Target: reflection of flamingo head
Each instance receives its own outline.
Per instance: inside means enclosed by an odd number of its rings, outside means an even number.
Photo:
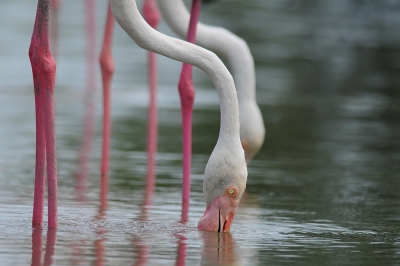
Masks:
[[[245,190],[247,178],[247,168],[242,147],[239,145],[237,153],[231,151],[233,147],[229,147],[229,153],[226,148],[224,149],[215,149],[212,154],[206,168],[203,189],[205,196],[207,208],[203,216],[200,220],[197,229],[205,231],[230,232],[229,231],[238,207],[239,202]]]
[[[216,234],[213,232],[202,232],[201,235],[204,244],[203,249],[201,253],[201,260],[200,265],[245,265],[240,259],[240,254],[236,254],[236,244],[233,238],[231,233]]]

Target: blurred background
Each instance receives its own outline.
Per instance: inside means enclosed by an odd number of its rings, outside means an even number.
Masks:
[[[216,142],[219,130],[219,110],[217,94],[207,76],[196,68],[194,75],[196,91],[193,131],[192,199],[189,225],[175,229],[180,217],[181,151],[180,104],[176,87],[182,63],[158,56],[159,78],[159,138],[156,173],[157,183],[152,206],[147,206],[149,229],[143,233],[126,220],[135,221],[141,215],[146,173],[146,135],[148,96],[147,81],[147,53],[135,45],[119,26],[115,25],[113,51],[116,67],[113,85],[113,128],[111,145],[110,206],[107,212],[106,234],[101,237],[95,233],[98,224],[86,224],[97,214],[101,127],[101,89],[99,69],[96,61],[94,142],[91,150],[88,177],[82,182],[77,181],[85,111],[85,90],[88,86],[88,63],[86,50],[85,9],[83,1],[62,1],[60,6],[57,60],[56,94],[60,197],[61,235],[59,230],[55,258],[59,265],[70,265],[72,258],[83,264],[94,259],[93,240],[103,239],[108,252],[107,261],[114,264],[138,261],[143,252],[132,243],[132,239],[145,238],[139,245],[148,247],[147,259],[151,265],[173,265],[178,243],[187,245],[187,265],[260,265],[290,263],[302,264],[397,265],[400,255],[400,1],[337,0],[221,0],[202,6],[201,22],[224,27],[246,40],[255,60],[257,83],[257,100],[263,114],[266,130],[265,145],[250,164],[247,191],[228,240],[224,239],[232,260],[214,262],[213,257],[221,254],[212,249],[216,244],[196,231],[195,226],[204,209],[202,194],[202,181],[205,165]],[[34,168],[34,100],[28,51],[35,15],[36,1],[0,1],[0,216],[0,259],[8,265],[29,262],[31,250],[30,222]],[[103,34],[107,1],[98,0],[95,9],[96,44],[92,48],[99,55]],[[162,21],[159,30],[165,34],[175,36]],[[178,230],[186,239],[177,241],[174,236]],[[155,236],[152,227],[160,234]]]

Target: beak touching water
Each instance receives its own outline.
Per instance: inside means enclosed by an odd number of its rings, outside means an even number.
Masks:
[[[216,198],[210,203],[201,219],[200,220],[197,226],[198,230],[206,231],[225,232],[229,232],[232,223],[237,210],[238,204],[236,199],[225,194]]]

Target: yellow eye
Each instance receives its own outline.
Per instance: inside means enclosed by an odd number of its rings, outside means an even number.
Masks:
[[[228,192],[230,195],[233,195],[235,191],[233,190],[235,189],[229,189]]]

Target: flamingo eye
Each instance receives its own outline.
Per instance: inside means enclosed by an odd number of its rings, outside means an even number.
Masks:
[[[229,195],[230,196],[234,196],[232,197],[236,196],[237,192],[235,188],[229,188],[228,187],[227,192]]]

